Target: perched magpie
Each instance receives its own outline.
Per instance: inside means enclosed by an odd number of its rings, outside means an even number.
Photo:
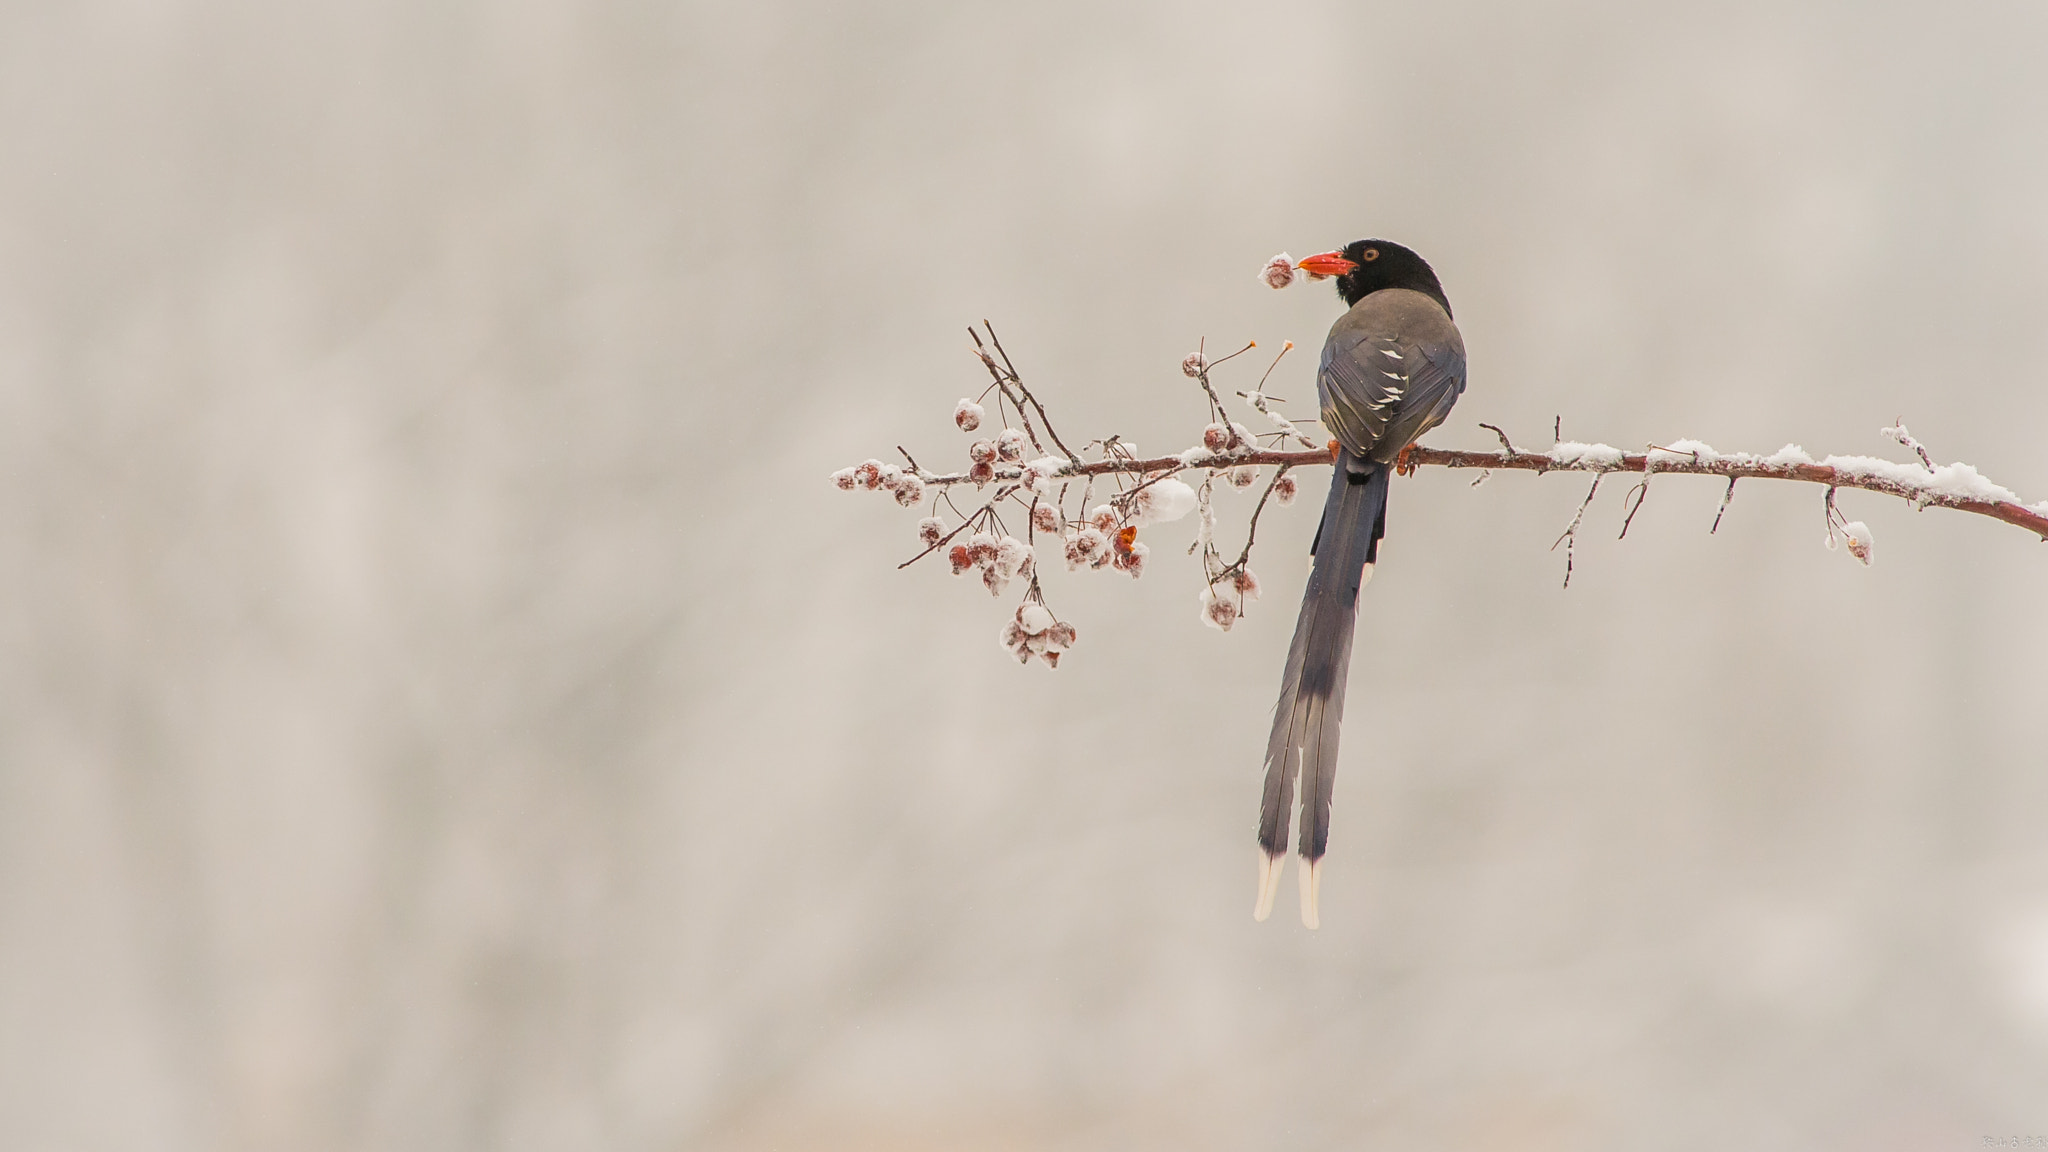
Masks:
[[[1334,473],[1312,554],[1314,558],[1281,687],[1269,743],[1258,839],[1262,858],[1255,918],[1269,916],[1284,866],[1296,777],[1299,773],[1302,817],[1299,836],[1301,909],[1305,925],[1317,928],[1320,867],[1325,851],[1342,712],[1360,590],[1372,575],[1384,529],[1389,479],[1399,453],[1446,417],[1466,384],[1466,352],[1438,277],[1416,252],[1384,240],[1359,240],[1341,250],[1303,258],[1298,267],[1318,276],[1332,276],[1348,310],[1332,327],[1322,352],[1318,380],[1322,422],[1337,438]]]

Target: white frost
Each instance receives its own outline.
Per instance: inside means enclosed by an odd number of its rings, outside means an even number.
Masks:
[[[1575,442],[1560,442],[1549,451],[1550,457],[1562,466],[1594,469],[1616,467],[1623,462],[1624,454],[1621,450],[1605,444],[1590,444]]]
[[[1652,466],[1662,463],[1683,461],[1688,462],[1711,463],[1722,459],[1721,454],[1705,443],[1690,439],[1680,439],[1668,445],[1653,447],[1648,453],[1649,461]]]
[[[1829,456],[1819,462],[1821,466],[1835,468],[1840,475],[1887,481],[1941,498],[2018,502],[2016,493],[1986,479],[1973,466],[1963,463],[1938,465],[1931,474],[1918,463],[1906,464],[1869,456]]]

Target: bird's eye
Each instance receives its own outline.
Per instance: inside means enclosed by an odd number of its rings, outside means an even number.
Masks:
[[[1371,248],[1367,248],[1361,254],[1362,261],[1369,262],[1377,259],[1380,253],[1377,249]]]

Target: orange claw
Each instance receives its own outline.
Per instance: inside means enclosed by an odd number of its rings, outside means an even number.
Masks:
[[[1417,470],[1418,465],[1411,462],[1410,458],[1415,446],[1411,443],[1400,450],[1397,454],[1395,465],[1396,474],[1403,477],[1411,475]]]
[[[1327,446],[1334,465],[1340,458],[1340,445],[1338,439],[1330,439]]]

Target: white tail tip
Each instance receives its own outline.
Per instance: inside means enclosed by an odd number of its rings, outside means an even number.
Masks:
[[[1254,911],[1254,921],[1263,922],[1270,916],[1284,870],[1287,857],[1285,853],[1268,856],[1261,849],[1259,864],[1259,883],[1257,900]]]
[[[1319,890],[1322,859],[1311,861],[1304,859],[1298,873],[1300,885],[1301,913],[1304,926],[1312,930],[1319,928]]]

